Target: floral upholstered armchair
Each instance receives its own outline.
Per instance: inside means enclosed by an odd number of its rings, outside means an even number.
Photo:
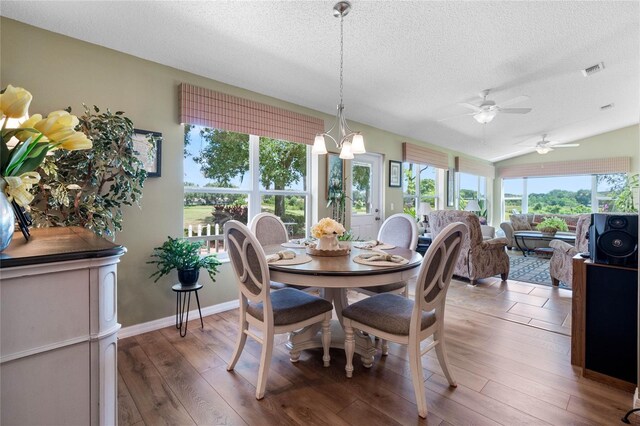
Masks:
[[[463,242],[460,254],[455,266],[454,275],[468,278],[473,286],[480,279],[500,274],[503,281],[508,278],[510,263],[505,249],[507,242],[506,238],[483,239],[479,218],[473,212],[450,210],[429,212],[429,220],[431,227],[433,239],[449,224],[455,222],[461,222],[466,225],[469,231]]]
[[[575,246],[563,241],[557,240],[553,240],[548,244],[553,250],[553,254],[550,261],[550,275],[554,286],[559,285],[560,280],[571,288],[573,271],[572,258],[579,253],[588,251],[588,247],[587,232],[591,223],[591,216],[588,214],[582,214],[578,219],[576,227],[576,239]]]

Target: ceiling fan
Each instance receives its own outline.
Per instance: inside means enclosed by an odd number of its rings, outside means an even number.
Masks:
[[[551,146],[550,144],[554,142],[552,141],[546,140],[547,135],[545,133],[542,137],[542,140],[538,141],[535,146],[535,150],[540,154],[545,154],[557,148],[568,148],[579,147],[579,144],[571,144],[555,145]]]
[[[498,113],[525,114],[531,111],[531,108],[505,108],[505,106],[525,101],[530,97],[523,95],[500,103],[498,106],[495,101],[487,99],[491,90],[487,89],[479,93],[479,95],[482,99],[482,103],[480,105],[476,105],[468,103],[459,103],[459,105],[463,106],[472,110],[473,111],[467,113],[445,118],[437,121],[443,121],[463,116],[472,115],[477,122],[482,124],[486,124],[492,121]]]

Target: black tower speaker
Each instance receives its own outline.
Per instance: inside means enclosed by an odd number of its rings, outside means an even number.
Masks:
[[[589,251],[593,262],[597,263],[631,267],[638,267],[638,214],[612,214],[596,213],[591,215],[591,225],[589,231]]]

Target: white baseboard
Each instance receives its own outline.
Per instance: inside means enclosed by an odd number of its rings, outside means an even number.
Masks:
[[[125,338],[164,328],[175,324],[175,315],[167,317],[122,328],[118,333],[118,338]],[[203,317],[206,316],[234,309],[239,307],[239,300],[233,300],[231,301],[205,307],[201,309]],[[200,317],[197,309],[190,311],[188,315],[190,319],[196,319]]]

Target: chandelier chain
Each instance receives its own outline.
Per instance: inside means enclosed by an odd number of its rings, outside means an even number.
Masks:
[[[340,16],[340,103],[342,106],[343,102],[343,22],[344,16],[342,13]]]

